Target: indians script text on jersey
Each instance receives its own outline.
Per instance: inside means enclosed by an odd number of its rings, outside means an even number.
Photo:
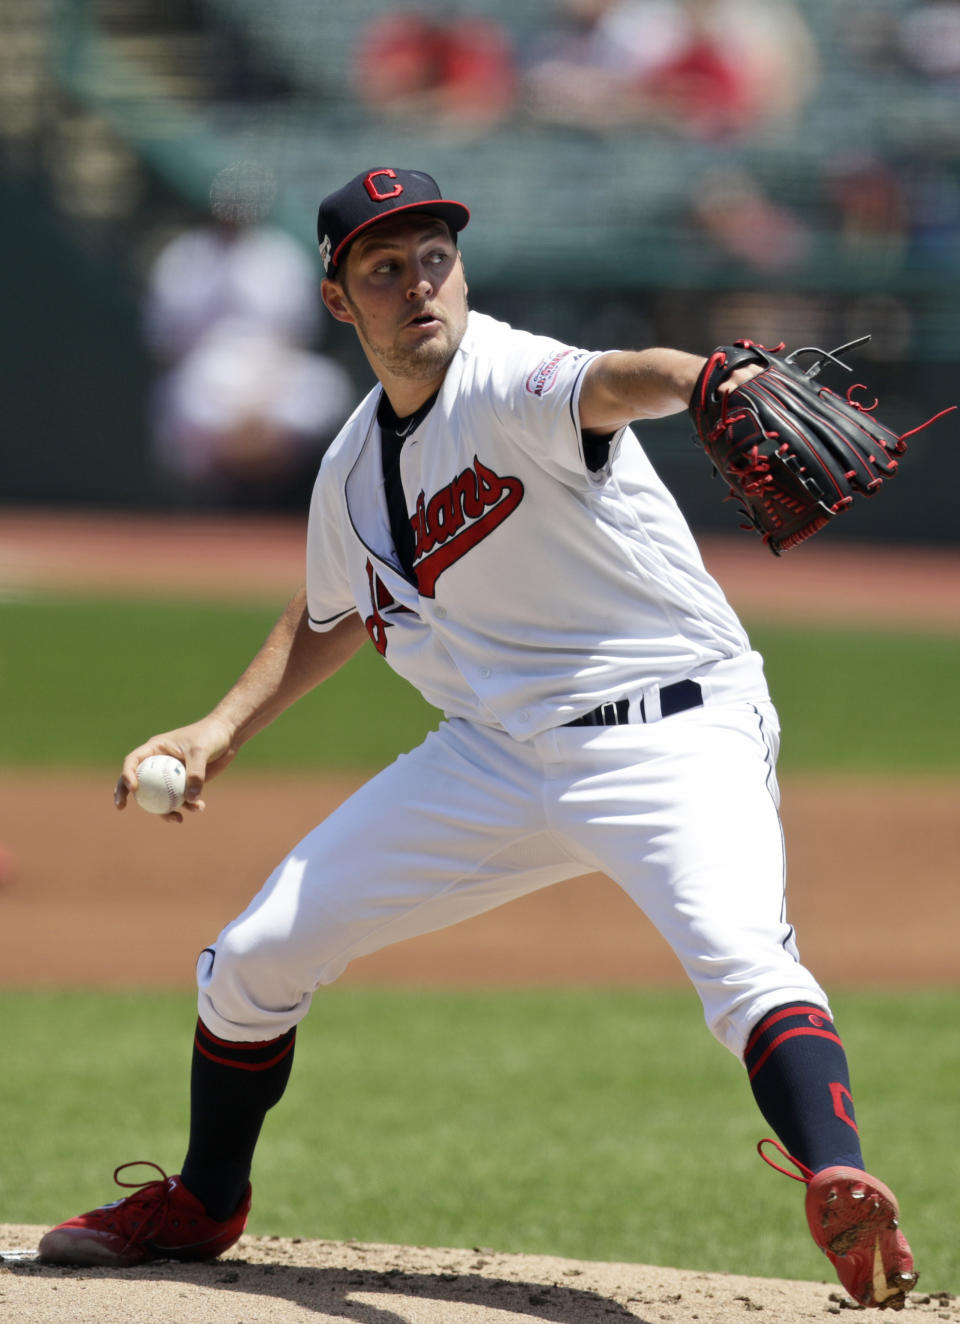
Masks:
[[[608,463],[596,473],[588,468],[578,421],[578,398],[584,371],[595,355],[473,313],[433,409],[404,442],[400,469],[416,545],[416,584],[404,577],[393,548],[383,488],[377,410],[379,386],[362,402],[325,455],[315,486],[308,533],[307,588],[311,626],[322,631],[356,610],[385,660],[444,713],[502,727],[522,740],[577,713],[655,683],[667,684],[713,662],[749,651],[744,631],[703,563],[681,513],[628,428],[612,440]]]

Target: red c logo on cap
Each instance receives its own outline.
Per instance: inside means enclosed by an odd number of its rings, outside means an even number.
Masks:
[[[396,180],[396,172],[391,169],[383,169],[369,173],[362,183],[373,201],[384,201],[397,196],[403,192],[402,184],[397,183],[389,192],[380,192],[373,181],[380,175],[392,179]]]

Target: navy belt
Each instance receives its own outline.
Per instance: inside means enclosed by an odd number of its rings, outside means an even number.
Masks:
[[[664,687],[660,691],[660,713],[663,718],[703,705],[702,689],[699,683],[691,680],[683,680]],[[568,726],[612,726],[629,723],[629,699],[606,703],[564,724]],[[640,701],[640,721],[647,722],[644,701]]]

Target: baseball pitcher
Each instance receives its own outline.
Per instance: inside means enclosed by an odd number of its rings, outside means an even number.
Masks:
[[[288,1084],[297,1027],[317,993],[359,956],[465,919],[559,880],[599,869],[621,886],[668,940],[700,997],[709,1030],[739,1059],[789,1174],[805,1185],[808,1228],[859,1305],[900,1309],[917,1278],[893,1193],[865,1169],[845,1055],[825,991],[802,962],[785,906],[785,867],[776,775],[779,729],[760,658],[701,558],[690,531],[629,425],[686,410],[731,484],[738,482],[776,552],[845,508],[845,492],[809,488],[813,461],[797,462],[758,401],[799,433],[826,397],[814,378],[748,342],[704,358],[669,348],[596,353],[517,329],[470,309],[458,240],[470,214],[422,172],[386,167],[366,171],[323,200],[318,214],[324,302],[332,317],[354,329],[377,380],[323,458],[308,515],[306,579],[246,672],[207,717],[150,739],[127,755],[115,795],[121,810],[136,787],[136,765],[151,754],[172,754],[187,765],[187,800],[177,822],[204,808],[203,788],[261,728],[344,664],[365,641],[444,715],[435,731],[366,784],[292,849],[241,914],[200,955],[188,1149],[179,1175],[118,1183],[134,1193],[48,1231],[40,1256],[55,1263],[125,1266],[160,1257],[209,1258],[239,1238],[251,1203],[251,1161],[264,1118]],[[835,469],[888,477],[901,441],[848,399],[838,397],[829,442],[868,457]]]

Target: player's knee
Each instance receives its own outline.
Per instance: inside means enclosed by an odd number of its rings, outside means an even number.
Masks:
[[[309,1009],[311,994],[292,985],[283,966],[279,966],[260,948],[230,934],[201,954],[197,968],[199,1017],[212,1033],[228,1040],[269,1040],[287,1031],[300,1021]]]
[[[825,993],[806,971],[799,967],[799,976],[790,984],[771,984],[756,989],[723,1005],[713,1005],[704,1000],[705,1019],[712,1033],[738,1060],[743,1060],[750,1039],[757,1025],[775,1008],[796,1003],[809,1003],[824,1009],[825,1014],[829,1015],[829,1002]]]

